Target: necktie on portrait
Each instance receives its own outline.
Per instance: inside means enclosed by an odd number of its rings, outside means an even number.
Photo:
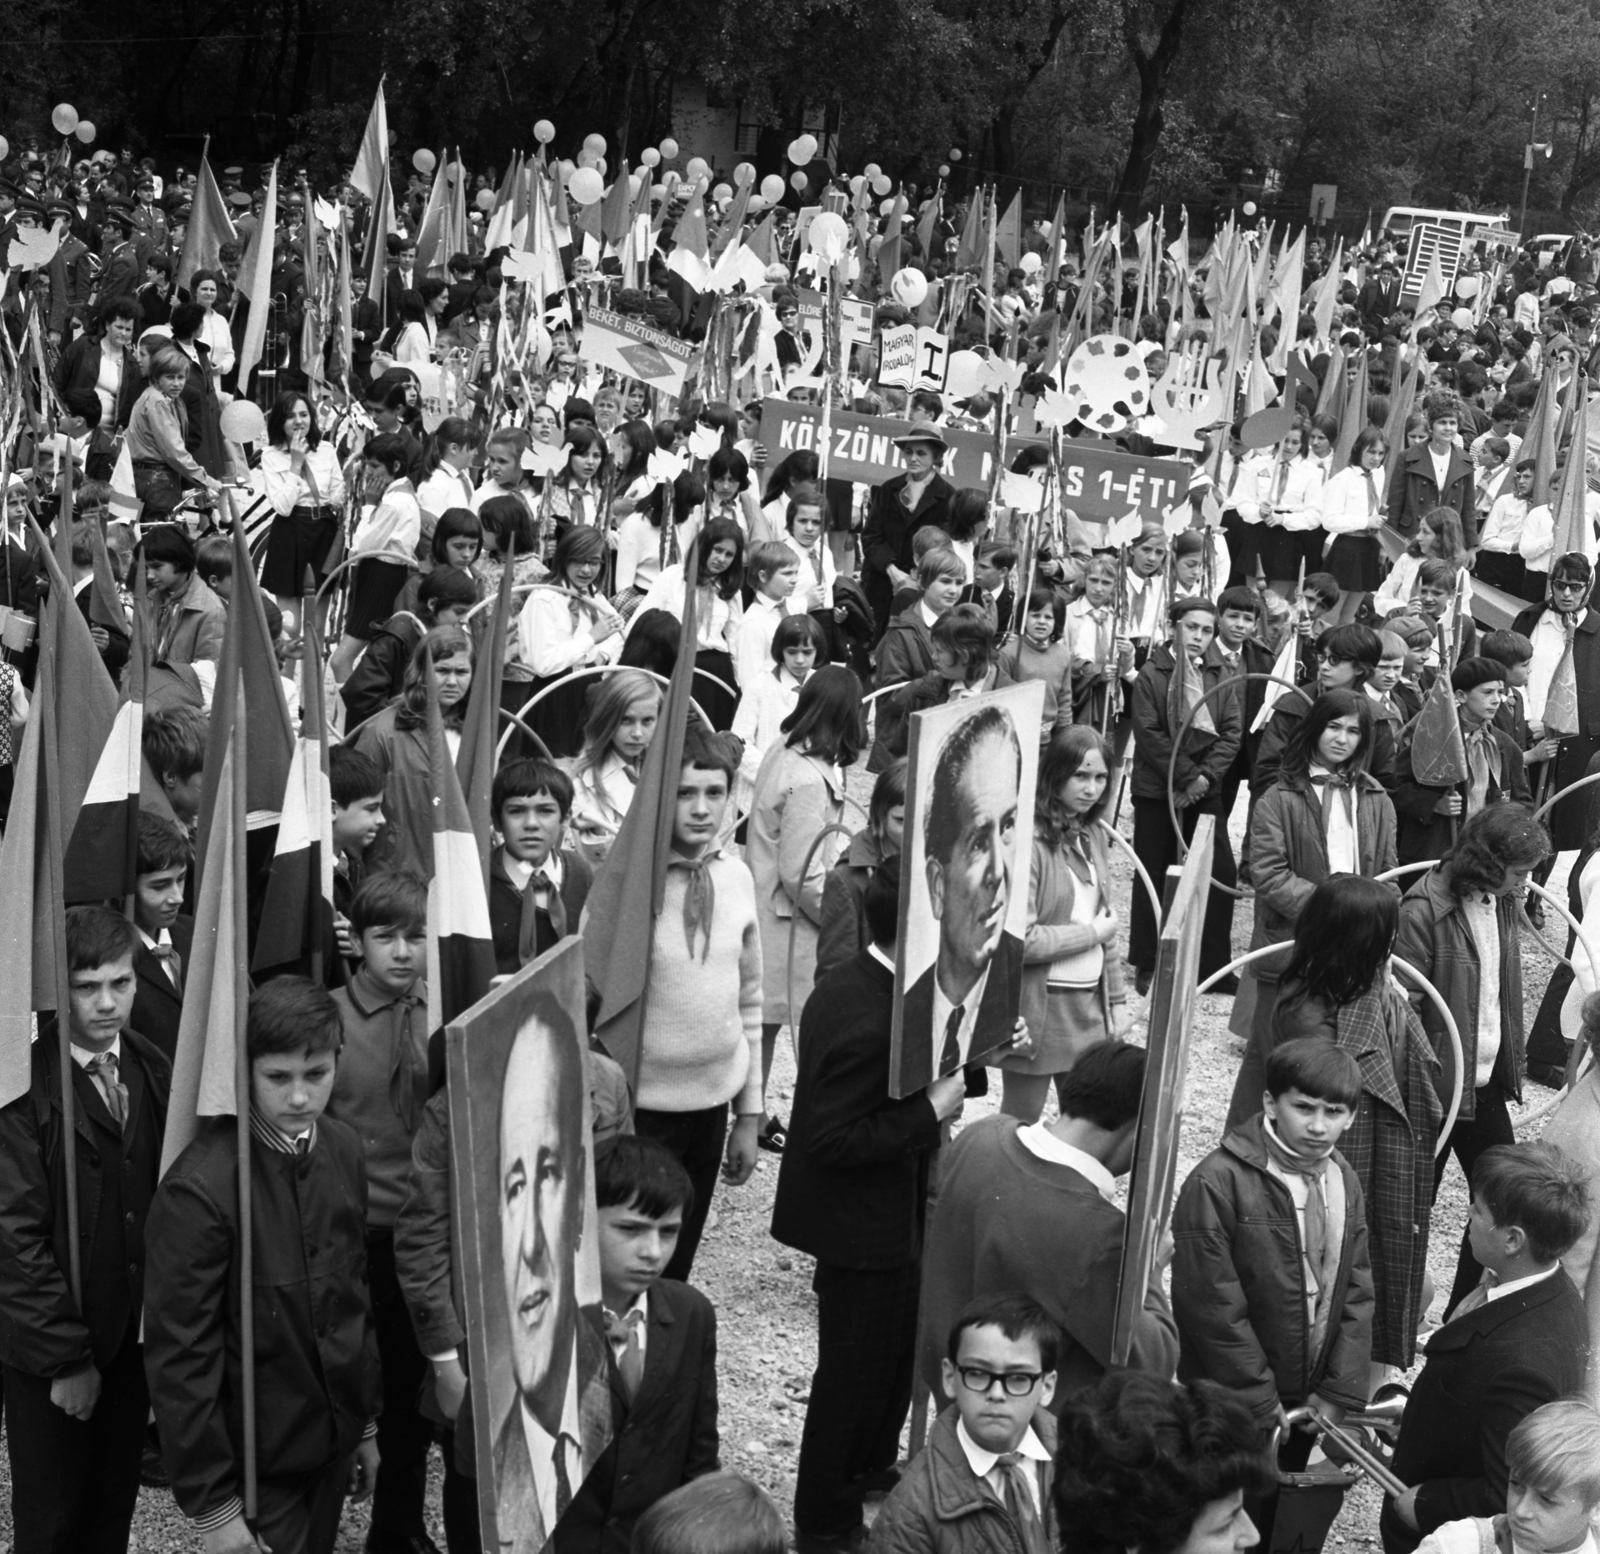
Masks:
[[[938,1070],[935,1077],[942,1077],[955,1071],[959,1065],[961,1056],[959,1035],[964,1015],[964,1006],[959,1005],[953,1008],[947,1022]]]
[[[87,1066],[95,1080],[109,1112],[120,1130],[125,1131],[128,1111],[128,1090],[118,1077],[118,1061],[115,1053],[105,1052],[94,1057]]]
[[[557,1436],[552,1456],[552,1460],[556,1484],[555,1514],[558,1522],[565,1514],[571,1503],[572,1489],[566,1461],[566,1451],[569,1443],[576,1444],[571,1436],[564,1433]]]

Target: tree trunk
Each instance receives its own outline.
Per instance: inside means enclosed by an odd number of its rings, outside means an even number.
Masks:
[[[1127,159],[1111,204],[1113,212],[1135,217],[1151,178],[1164,126],[1164,104],[1172,71],[1180,49],[1184,23],[1191,0],[1169,0],[1170,7],[1153,48],[1146,49],[1139,24],[1138,0],[1124,0],[1124,39],[1139,79],[1139,101],[1134,118]]]

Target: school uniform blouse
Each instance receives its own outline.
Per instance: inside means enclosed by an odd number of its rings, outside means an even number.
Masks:
[[[802,684],[782,666],[772,665],[770,672],[758,675],[744,688],[733,717],[731,731],[745,742],[739,771],[742,793],[746,785],[753,785],[766,750],[781,737],[781,723],[794,711]],[[749,808],[749,794],[745,793],[741,811]]]
[[[351,541],[350,552],[368,558],[403,564],[411,563],[421,531],[421,514],[414,489],[409,479],[401,478],[387,486],[378,503],[363,513]]]
[[[1545,503],[1530,508],[1526,515],[1518,549],[1530,571],[1548,573],[1553,559],[1554,527],[1553,510],[1551,504]],[[1586,512],[1592,527],[1600,522],[1600,494],[1585,491]]]
[[[660,576],[662,532],[644,513],[636,512],[623,519],[617,527],[616,568],[616,587],[619,593],[628,589],[648,590]],[[699,533],[698,514],[694,513],[676,528],[677,558],[681,560]]]
[[[730,601],[714,589],[700,587],[696,614],[697,650],[736,653],[738,628],[743,612],[738,593]],[[663,609],[681,622],[684,608],[685,584],[683,567],[681,563],[665,568],[646,594],[630,621],[630,631],[649,609]]]
[[[556,517],[577,526],[594,527],[599,522],[601,493],[599,482],[593,479],[584,487],[557,477],[551,483],[551,510]]]
[[[1381,470],[1369,471],[1350,466],[1334,475],[1323,488],[1320,496],[1321,526],[1331,534],[1356,534],[1373,532],[1380,522],[1383,499]]]
[[[791,535],[786,534],[783,542],[799,560],[799,575],[796,587],[786,602],[786,612],[792,614],[808,613],[812,608],[832,609],[834,602],[834,585],[837,575],[837,567],[824,535],[819,535],[813,550],[807,550]],[[811,591],[819,586],[824,590],[821,605],[813,606],[810,602]]]
[[[1115,641],[1114,608],[1109,604],[1098,607],[1089,605],[1086,599],[1080,598],[1067,606],[1065,639],[1068,643],[1074,661],[1089,663],[1097,670],[1103,669],[1111,657]]]
[[[454,469],[447,463],[442,463],[417,487],[417,499],[421,510],[436,519],[449,509],[465,507],[475,511],[474,502],[478,495],[467,471]],[[484,488],[490,495],[502,494],[500,489],[491,482]]]
[[[1268,453],[1259,450],[1248,455],[1239,465],[1223,507],[1233,507],[1243,521],[1253,524],[1264,521],[1265,511],[1271,508],[1273,484],[1276,477],[1277,461]]]
[[[258,490],[277,514],[286,516],[299,507],[343,506],[346,492],[344,476],[336,451],[328,440],[306,449],[302,471],[294,471],[290,451],[270,445],[261,455]]]
[[[614,838],[633,800],[637,777],[614,750],[607,753],[596,769],[577,770],[575,761],[569,768],[573,780],[574,796],[569,821],[574,837],[580,839],[586,831],[593,839]]]
[[[1480,549],[1499,554],[1518,555],[1529,506],[1526,500],[1511,493],[1505,493],[1496,498],[1479,530],[1478,540]]]
[[[518,617],[520,660],[539,678],[555,676],[579,666],[611,663],[615,660],[623,640],[620,617],[603,598],[595,594],[583,600],[571,592],[547,586],[536,586],[530,591]],[[600,621],[612,621],[619,629],[600,643],[595,641],[593,633]]]
[[[425,325],[410,321],[401,329],[393,348],[393,359],[397,364],[418,363],[429,363],[432,358],[432,342]]]
[[[1271,502],[1262,509],[1263,520],[1275,516],[1281,528],[1293,532],[1310,532],[1321,525],[1321,495],[1324,474],[1317,461],[1310,458],[1294,458],[1280,465],[1274,474],[1271,487]]]

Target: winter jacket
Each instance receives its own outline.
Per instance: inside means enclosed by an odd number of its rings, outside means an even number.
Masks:
[[[1402,899],[1394,954],[1428,978],[1437,988],[1455,1020],[1463,1050],[1464,1079],[1459,1116],[1463,1122],[1474,1119],[1478,999],[1481,974],[1476,946],[1460,900],[1451,888],[1451,863],[1437,864],[1408,889]],[[1501,1043],[1491,1076],[1508,1095],[1520,1101],[1527,1056],[1521,970],[1520,905],[1511,895],[1496,899],[1501,951],[1499,968]],[[1440,1085],[1448,1096],[1452,1082],[1449,1034],[1433,1001],[1402,975],[1402,982],[1445,1069]]]
[[[867,1544],[868,1554],[1028,1554],[1027,1545],[1007,1506],[974,1473],[957,1435],[958,1412],[952,1405],[937,1417],[925,1448],[904,1468],[898,1484],[880,1508]],[[1053,1464],[1042,1464],[1041,1520],[1047,1546],[1056,1548],[1057,1532],[1052,1493]]]
[[[1402,864],[1440,859],[1452,846],[1452,833],[1462,822],[1436,813],[1438,802],[1454,790],[1466,798],[1468,783],[1456,784],[1454,789],[1424,785],[1415,780],[1411,750],[1417,727],[1414,721],[1403,731],[1397,761],[1393,799],[1399,825],[1398,856]],[[1507,802],[1528,803],[1531,798],[1522,755],[1513,737],[1492,724],[1488,732],[1500,749],[1501,781],[1497,783],[1491,772],[1484,807]]]
[[[1213,696],[1204,705],[1217,732],[1211,734],[1191,725],[1173,769],[1171,759],[1176,728],[1169,722],[1169,693],[1175,661],[1171,645],[1158,644],[1152,650],[1133,687],[1131,712],[1136,753],[1132,770],[1131,791],[1134,797],[1166,800],[1170,767],[1174,791],[1181,793],[1198,775],[1209,779],[1208,799],[1215,797],[1240,748],[1242,735],[1237,688]],[[1204,691],[1210,692],[1223,680],[1224,666],[1209,654],[1198,671]]]
[[[417,616],[405,611],[397,611],[376,627],[361,658],[339,691],[346,710],[346,726],[352,732],[383,709],[401,691],[405,669],[427,627]]]
[[[1336,1151],[1332,1159],[1345,1187],[1344,1239],[1321,1352],[1311,1353],[1303,1247],[1289,1187],[1270,1173],[1261,1115],[1230,1133],[1191,1173],[1179,1193],[1173,1216],[1172,1302],[1180,1337],[1179,1380],[1211,1379],[1236,1392],[1262,1426],[1271,1425],[1277,1406],[1296,1407],[1313,1393],[1347,1408],[1364,1408],[1368,1398],[1373,1296],[1364,1203],[1358,1178]]]
[[[876,660],[875,689],[898,686],[921,677],[933,669],[931,627],[926,623],[920,600],[894,617],[877,649]]]
[[[433,877],[433,785],[425,725],[400,702],[395,702],[368,720],[351,738],[352,747],[375,762],[385,782],[383,810],[386,822],[362,859],[368,871],[412,870],[425,880]]]
[[[1330,876],[1320,795],[1303,773],[1285,773],[1258,799],[1250,822],[1251,878],[1255,893],[1254,926],[1250,949],[1292,941],[1297,917],[1317,885]],[[1395,813],[1390,799],[1378,782],[1364,773],[1359,776],[1356,821],[1359,873],[1372,877],[1395,868]],[[1251,963],[1252,974],[1260,981],[1275,983],[1288,958],[1287,953]]]

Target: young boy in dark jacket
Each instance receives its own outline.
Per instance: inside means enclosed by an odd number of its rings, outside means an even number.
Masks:
[[[252,1523],[244,1515],[242,1334],[240,1324],[238,1131],[232,1116],[206,1117],[160,1183],[146,1228],[146,1369],[173,1495],[210,1551],[268,1548],[331,1554],[344,1499],[370,1497],[378,1468],[379,1360],[367,1286],[364,1232],[368,1194],[360,1140],[351,1128],[323,1115],[334,1083],[342,1024],[328,990],[301,977],[283,977],[265,984],[250,1000],[246,1041],[249,1060],[257,1510]]]
[[[1057,1545],[1052,1495],[1053,1463],[1031,1424],[1037,1410],[1047,1409],[1054,1397],[1060,1334],[1046,1313],[1023,1295],[982,1296],[963,1309],[952,1328],[942,1369],[943,1388],[950,1404],[935,1422],[926,1449],[911,1461],[872,1525],[867,1554],[1046,1554]]]
[[[577,929],[594,874],[589,863],[577,850],[561,848],[575,792],[569,775],[546,759],[529,759],[510,764],[495,776],[491,798],[492,815],[504,842],[491,855],[488,910],[498,975],[511,975]]]
[[[1229,1134],[1190,1174],[1179,1195],[1173,1217],[1172,1305],[1180,1336],[1179,1380],[1209,1379],[1231,1388],[1251,1409],[1265,1436],[1286,1425],[1288,1411],[1308,1405],[1335,1422],[1368,1401],[1373,1293],[1363,1199],[1358,1178],[1334,1150],[1361,1096],[1360,1067],[1349,1053],[1322,1038],[1299,1038],[1279,1044],[1268,1057],[1264,1112]],[[1284,1468],[1304,1468],[1313,1439],[1308,1433],[1286,1434],[1278,1459]]]

